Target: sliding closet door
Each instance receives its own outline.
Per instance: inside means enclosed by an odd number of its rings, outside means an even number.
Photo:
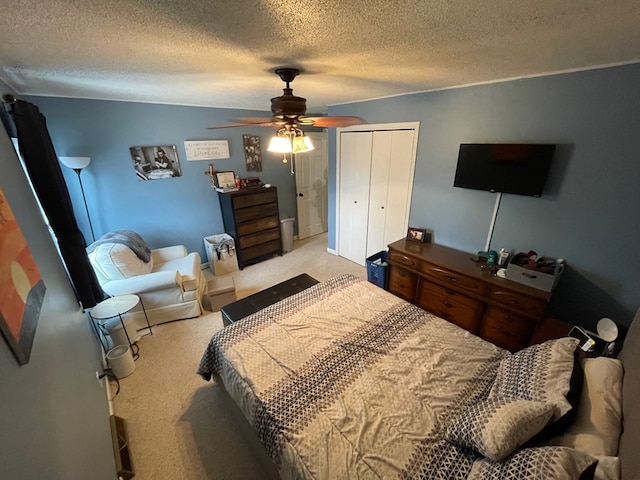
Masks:
[[[414,130],[373,131],[368,232],[366,253],[367,257],[386,249],[389,244],[406,236],[411,196],[413,176],[413,160]]]
[[[338,254],[342,256],[364,266],[366,253],[369,198],[369,188],[372,145],[372,132],[342,132],[340,136],[340,176],[339,181],[340,209],[338,225],[339,231]]]

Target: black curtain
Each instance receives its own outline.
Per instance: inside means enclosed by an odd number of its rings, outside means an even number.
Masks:
[[[37,195],[58,241],[60,251],[77,298],[85,309],[93,307],[105,297],[89,261],[86,251],[86,242],[77,224],[67,187],[46,124],[46,119],[33,104],[20,100],[16,100],[10,103],[10,111],[17,133],[18,143],[27,171]]]

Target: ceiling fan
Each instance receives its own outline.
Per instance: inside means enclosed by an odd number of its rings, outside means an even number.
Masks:
[[[271,99],[271,107],[272,117],[250,117],[238,118],[228,123],[211,126],[209,129],[228,128],[242,126],[273,126],[281,128],[286,132],[294,131],[303,126],[312,126],[321,128],[344,127],[366,123],[361,118],[352,116],[305,116],[306,110],[306,99],[293,95],[293,89],[289,86],[296,76],[300,74],[300,70],[296,68],[289,68],[281,67],[274,71],[286,85],[282,95]]]

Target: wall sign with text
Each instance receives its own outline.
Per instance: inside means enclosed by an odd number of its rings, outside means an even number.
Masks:
[[[184,141],[186,156],[188,161],[225,159],[230,158],[228,140],[200,140],[198,141]]]

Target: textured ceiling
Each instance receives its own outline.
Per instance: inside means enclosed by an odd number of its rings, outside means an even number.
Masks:
[[[299,66],[305,73],[293,82],[294,93],[307,98],[310,111],[322,111],[329,105],[517,77],[640,61],[640,1],[636,0],[310,0],[234,0],[212,1],[184,0],[22,0],[6,3],[0,18],[0,78],[19,94],[58,96],[268,110],[270,98],[281,94],[282,83],[272,70],[278,66]]]

